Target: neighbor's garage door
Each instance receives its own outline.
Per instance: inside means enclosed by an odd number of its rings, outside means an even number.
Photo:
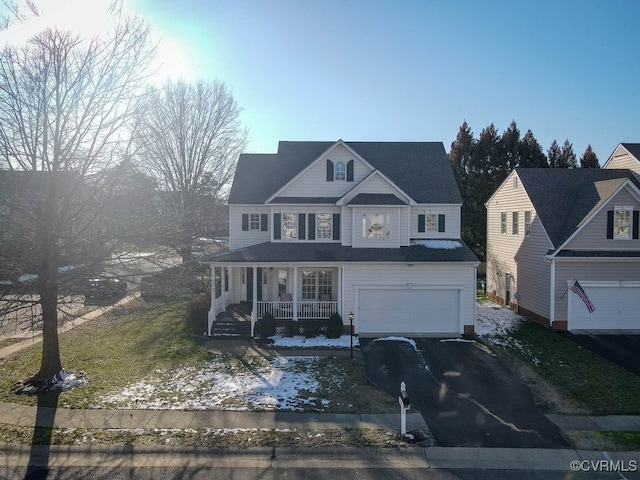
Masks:
[[[409,336],[414,335],[458,335],[460,331],[460,292],[456,289],[360,289],[358,297],[359,335],[381,335],[393,334]]]
[[[640,330],[640,286],[590,286],[582,284],[584,289],[595,307],[595,311],[589,312],[581,299],[574,292],[569,292],[569,316],[568,327],[569,331],[582,330]]]

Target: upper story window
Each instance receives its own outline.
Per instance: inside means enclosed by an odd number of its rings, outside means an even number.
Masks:
[[[524,219],[525,237],[531,237],[531,211],[525,211],[524,214]]]
[[[369,239],[382,239],[389,238],[391,234],[390,227],[390,214],[374,213],[376,214],[362,214],[362,237]]]
[[[426,218],[425,223],[426,231],[434,232],[438,231],[438,215],[436,214],[426,214]]]
[[[329,182],[337,181],[341,181],[354,182],[354,160],[350,160],[347,162],[339,161],[335,163],[331,160],[327,159],[326,162],[326,180]]]
[[[260,221],[260,214],[255,213],[251,213],[249,217],[249,226],[250,230],[259,230],[261,226]]]
[[[610,239],[620,240],[639,239],[639,234],[640,219],[639,217],[640,211],[634,209],[630,206],[617,206],[612,210],[607,212],[607,238]]]
[[[445,215],[436,213],[427,213],[423,214],[418,214],[418,233],[433,232],[445,232]]]
[[[316,215],[316,238],[320,240],[323,239],[332,239],[332,231],[333,215],[329,213],[320,213]]]
[[[295,213],[282,213],[282,239],[298,239],[298,215]]]
[[[518,235],[519,233],[519,212],[515,211],[517,212],[512,212],[512,235]]]
[[[507,231],[507,213],[505,212],[501,212],[501,234],[506,235]]]

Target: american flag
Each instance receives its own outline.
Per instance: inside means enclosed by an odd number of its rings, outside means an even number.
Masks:
[[[581,298],[590,314],[595,311],[595,307],[590,300],[584,290],[575,278],[570,285],[569,289]]]

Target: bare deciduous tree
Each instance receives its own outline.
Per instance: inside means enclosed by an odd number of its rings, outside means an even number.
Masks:
[[[221,81],[199,81],[193,84],[182,80],[167,82],[163,88],[152,90],[140,119],[137,141],[141,147],[140,163],[158,179],[162,192],[159,206],[164,212],[162,231],[166,243],[175,248],[187,261],[194,239],[203,227],[211,227],[212,212],[215,206],[224,203],[236,165],[237,158],[247,144],[247,131],[241,127],[239,119],[240,110],[229,89]]]
[[[124,140],[125,128],[137,109],[153,53],[148,26],[139,18],[125,15],[119,2],[114,2],[110,11],[115,21],[113,31],[87,39],[58,28],[50,27],[36,34],[23,45],[5,45],[0,52],[0,167],[13,177],[2,186],[14,185],[4,197],[3,220],[19,248],[6,247],[1,253],[0,263],[37,275],[33,297],[41,310],[43,334],[42,360],[40,370],[24,382],[26,390],[50,389],[62,369],[58,338],[58,316],[61,297],[60,280],[61,266],[80,262],[101,248],[96,221],[100,215],[99,191],[108,187],[110,166],[121,158],[117,153]],[[39,11],[29,2],[26,13],[17,9],[3,23],[5,30],[26,21]],[[26,258],[18,253],[30,251]],[[5,307],[11,303],[5,296]]]

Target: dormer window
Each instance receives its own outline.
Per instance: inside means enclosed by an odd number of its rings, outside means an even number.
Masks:
[[[344,162],[340,161],[335,164],[334,175],[334,180],[337,181],[342,181],[346,180],[346,166]]]
[[[631,218],[632,208],[619,208],[614,211],[614,226],[613,235],[614,239],[631,239]]]

